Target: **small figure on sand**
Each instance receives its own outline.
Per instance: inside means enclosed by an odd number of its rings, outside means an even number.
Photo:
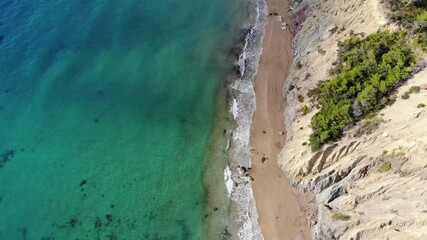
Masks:
[[[261,162],[263,163],[268,159],[266,157],[262,157]]]

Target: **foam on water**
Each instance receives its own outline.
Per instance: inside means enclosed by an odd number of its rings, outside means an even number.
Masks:
[[[233,181],[231,177],[232,175],[232,173],[229,166],[228,165],[224,171],[224,178],[227,191],[228,197],[231,197],[231,194],[233,190]]]
[[[266,2],[263,0],[249,0],[249,6],[256,10],[245,29],[249,29],[246,36],[243,51],[237,63],[240,69],[240,77],[231,85],[233,98],[230,107],[230,111],[233,115],[238,126],[233,130],[232,137],[230,167],[231,170],[226,169],[225,176],[227,188],[230,193],[231,200],[236,210],[236,225],[239,239],[245,240],[254,239],[256,240],[263,239],[258,222],[258,217],[254,198],[251,186],[251,180],[241,171],[241,167],[251,167],[250,139],[250,135],[253,113],[256,107],[256,100],[253,85],[254,77],[257,71],[262,50],[262,42],[264,35],[264,29],[267,22],[267,17],[268,11]],[[231,173],[231,179],[229,175]]]

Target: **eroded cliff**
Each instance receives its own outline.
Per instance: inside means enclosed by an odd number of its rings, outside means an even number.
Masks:
[[[396,102],[382,110],[374,117],[360,121],[357,125],[345,130],[344,137],[339,141],[327,144],[319,152],[312,152],[307,143],[311,132],[310,124],[311,118],[317,111],[306,95],[309,90],[313,88],[321,81],[329,79],[328,72],[337,57],[337,43],[355,35],[364,36],[386,29],[396,30],[397,26],[387,20],[386,10],[379,0],[330,0],[322,1],[294,1],[292,6],[296,27],[296,34],[294,40],[294,62],[284,92],[287,102],[285,121],[287,132],[287,143],[279,158],[279,164],[295,187],[312,194],[313,199],[310,213],[314,239],[427,239],[427,109],[422,105],[427,104],[427,70],[422,69],[396,90]],[[405,99],[401,97],[407,91],[415,86],[420,88]],[[300,112],[304,105],[313,107],[313,111],[304,115]]]

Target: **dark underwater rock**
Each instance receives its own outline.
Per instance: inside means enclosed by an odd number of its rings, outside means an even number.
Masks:
[[[4,167],[5,164],[12,159],[15,155],[15,151],[13,150],[7,150],[3,152],[0,156],[0,168]]]

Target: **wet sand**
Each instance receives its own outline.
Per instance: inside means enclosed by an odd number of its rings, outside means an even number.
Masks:
[[[286,22],[289,26],[291,19],[287,13],[288,5],[288,0],[267,0],[269,13],[277,12],[283,18],[282,22],[278,21],[277,16],[269,16],[263,44],[263,51],[255,81],[255,90],[257,102],[257,107],[254,113],[251,138],[254,151],[251,175],[254,179],[253,186],[257,209],[259,216],[259,222],[264,239],[268,240],[305,239],[310,239],[310,231],[306,215],[303,210],[306,206],[305,199],[292,188],[277,164],[277,156],[285,144],[284,114],[285,106],[285,100],[283,96],[283,87],[286,81],[292,57],[292,31],[282,30],[282,23]]]

